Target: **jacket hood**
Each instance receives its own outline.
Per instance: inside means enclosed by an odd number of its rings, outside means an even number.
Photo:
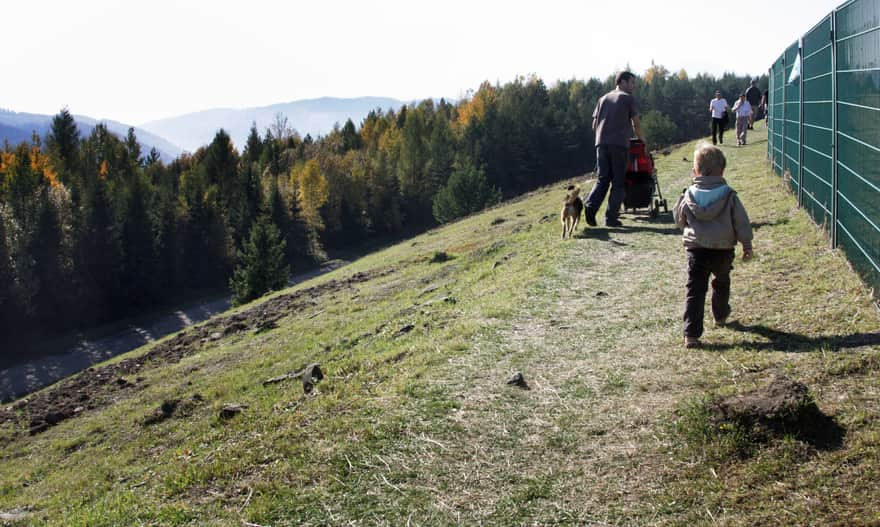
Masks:
[[[717,217],[724,209],[733,192],[722,176],[700,176],[693,179],[694,184],[690,186],[685,194],[685,204],[691,211],[696,219],[700,221],[708,221]]]

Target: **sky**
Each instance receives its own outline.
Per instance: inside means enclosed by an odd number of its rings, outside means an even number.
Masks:
[[[388,0],[308,0],[304,1],[158,0],[147,2],[96,0],[5,1],[0,14],[0,109],[53,115],[66,106],[74,113],[136,125],[149,121],[212,108],[244,108],[325,96],[340,97],[381,96],[410,101],[428,98],[461,98],[484,81],[507,83],[519,75],[537,74],[549,85],[558,80],[604,78],[628,66],[640,74],[654,62],[674,71],[720,75],[725,71],[756,75],[766,71],[779,54],[843,1],[839,0],[741,0],[737,3],[667,0],[593,1],[504,1],[450,0],[440,3]]]

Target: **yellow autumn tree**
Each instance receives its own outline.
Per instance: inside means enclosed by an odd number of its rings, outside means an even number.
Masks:
[[[646,71],[644,75],[644,82],[647,84],[653,84],[656,80],[660,78],[664,78],[669,75],[669,71],[665,66],[661,65],[657,65],[652,61],[651,65]]]
[[[304,219],[315,229],[323,229],[323,223],[320,214],[320,208],[329,200],[329,192],[327,180],[321,172],[318,162],[314,159],[310,159],[305,164],[294,166],[291,176],[296,188],[296,198]]]
[[[41,150],[38,146],[32,146],[30,154],[31,170],[37,173],[41,172],[52,188],[57,188],[61,185],[57,173],[51,165],[49,157],[43,154]]]
[[[13,163],[15,159],[15,156],[13,152],[0,151],[0,173],[5,173]]]
[[[497,96],[497,89],[491,85],[488,81],[484,81],[476,92],[471,98],[464,101],[458,106],[458,117],[454,124],[455,128],[458,130],[464,129],[473,117],[478,121],[484,120],[488,108],[495,103]]]

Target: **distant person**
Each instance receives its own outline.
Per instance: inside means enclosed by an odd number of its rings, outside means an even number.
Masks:
[[[748,215],[736,192],[728,185],[723,177],[726,161],[724,154],[717,146],[701,143],[694,152],[693,171],[693,184],[685,190],[673,210],[673,214],[676,225],[683,230],[683,244],[687,250],[688,266],[683,332],[685,348],[699,347],[704,328],[705,298],[708,290],[710,274],[715,276],[711,283],[712,288],[711,309],[716,326],[724,326],[731,312],[729,303],[730,291],[730,274],[735,256],[736,242],[742,243],[744,262],[753,258],[752,238],[753,234]]]
[[[622,227],[619,215],[625,192],[625,175],[631,137],[634,131],[639,140],[645,142],[640,124],[638,104],[632,93],[636,85],[636,76],[625,70],[616,77],[616,89],[600,97],[593,114],[592,126],[595,134],[598,179],[586,200],[585,209],[585,219],[589,226],[597,226],[596,215],[609,190],[609,185],[611,190],[605,214],[605,224],[609,227]]]
[[[748,125],[748,129],[753,129],[753,123],[758,120],[762,117],[757,114],[760,107],[762,96],[761,91],[757,86],[757,80],[752,80],[749,87],[745,92],[745,97],[751,108],[753,113],[752,117]]]
[[[726,121],[726,113],[728,106],[728,102],[721,95],[720,91],[716,89],[715,98],[710,101],[709,109],[712,119],[712,134],[713,146],[719,143],[723,144],[723,134],[724,130],[727,125]]]
[[[764,90],[762,98],[760,105],[762,110],[765,117],[769,115],[769,90]]]
[[[747,94],[742,94],[732,108],[736,121],[735,120],[737,143],[738,146],[744,146],[746,143],[747,130],[749,129],[753,115],[753,109],[747,98]]]

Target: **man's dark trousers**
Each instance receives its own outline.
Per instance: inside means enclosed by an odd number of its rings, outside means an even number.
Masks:
[[[713,145],[715,145],[719,142],[723,144],[723,133],[725,128],[725,124],[723,118],[712,118],[712,135]],[[717,133],[717,141],[716,138],[716,131]]]
[[[711,302],[711,310],[715,320],[722,320],[727,318],[731,310],[729,305],[730,287],[730,273],[733,268],[734,254],[734,249],[724,249],[718,250],[698,248],[687,249],[688,257],[688,277],[686,295],[684,319],[684,336],[698,338],[703,334],[704,305],[709,283],[710,274],[715,276],[711,283],[713,291]]]
[[[598,145],[597,150],[597,164],[598,176],[597,181],[587,199],[586,208],[594,214],[598,210],[605,198],[610,185],[611,190],[605,215],[607,221],[616,221],[625,195],[625,174],[629,151],[628,147],[613,145]]]

